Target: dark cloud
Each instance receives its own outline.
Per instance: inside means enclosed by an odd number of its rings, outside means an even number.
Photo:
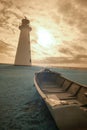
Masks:
[[[0,27],[6,28],[6,27],[11,29],[13,25],[15,27],[19,26],[18,25],[17,23],[18,19],[21,19],[22,17],[22,12],[21,14],[20,10],[18,10],[11,0],[6,1],[8,0],[0,0],[0,8],[1,6],[0,13]]]
[[[87,55],[87,49],[85,39],[80,41],[79,40],[70,42],[66,42],[66,40],[63,44],[62,43],[58,49],[58,53],[59,51],[61,55],[69,57],[73,57],[73,60],[75,56],[76,57],[78,55],[83,55],[83,56]]]
[[[2,53],[7,55],[11,55],[13,51],[14,52],[15,51],[15,47],[2,41],[0,41],[0,54],[2,54]],[[12,56],[13,56],[13,55],[12,54]]]
[[[70,13],[74,10],[72,10],[73,6],[71,2],[72,1],[66,0],[68,1],[64,0],[60,0],[62,1],[58,1],[58,12],[59,10],[62,14],[63,13],[67,15],[72,14]]]
[[[87,0],[75,0],[75,1],[77,4],[87,8]]]
[[[67,48],[60,47],[58,50],[59,52],[65,55],[73,55],[74,53],[74,51],[73,53],[69,47],[65,47]]]
[[[10,1],[5,1],[1,0],[0,3],[0,7],[2,7],[0,10],[0,18],[1,16],[0,21],[0,25],[3,24],[5,24],[7,20],[7,19],[10,17],[6,15],[7,13],[7,9],[11,7],[12,6],[12,2]]]
[[[71,47],[75,50],[79,52],[79,53],[82,52],[84,53],[85,51],[87,54],[87,48],[85,46],[77,45],[72,45]]]
[[[70,64],[80,64],[78,65],[85,63],[83,64],[87,64],[87,55],[79,55],[75,57],[46,57],[42,62],[43,64],[43,62],[47,64],[59,64],[60,65],[61,63],[61,66],[67,64],[67,65]],[[41,62],[41,61],[40,60],[40,62]]]
[[[79,54],[75,56],[74,59],[76,59],[78,61],[83,61],[87,63],[87,54],[82,54],[84,55]]]
[[[73,25],[77,22],[75,22],[76,20],[76,10],[73,5],[71,1],[70,0],[64,1],[66,0],[60,0],[62,1],[58,1],[58,13],[61,13],[62,17],[62,21],[63,20],[68,23],[68,24]],[[73,20],[73,18],[74,18],[74,19]]]
[[[65,0],[61,0],[63,1],[58,1],[58,13],[61,13],[62,17],[62,21],[63,20],[68,24],[74,27],[77,27],[82,33],[86,33],[87,31],[87,27],[86,26],[87,22],[87,18],[86,14],[87,12],[85,12],[84,8],[81,7],[86,4],[87,4],[87,1],[85,0],[78,0],[75,2],[74,0],[74,2],[71,0],[66,0],[68,1]],[[80,8],[79,6],[80,4]]]

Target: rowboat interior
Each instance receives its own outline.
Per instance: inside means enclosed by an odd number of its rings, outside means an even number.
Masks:
[[[87,86],[83,85],[80,84],[70,80],[62,76],[60,73],[54,72],[48,69],[45,69],[40,71],[36,73],[35,72],[34,81],[35,85],[38,92],[45,102],[48,108],[54,119],[56,124],[59,129],[60,130],[87,130]]]

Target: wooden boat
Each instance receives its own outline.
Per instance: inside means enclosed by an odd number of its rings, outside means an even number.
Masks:
[[[36,87],[37,90],[45,102],[55,121],[57,126],[60,130],[87,130],[87,86],[82,85],[74,82],[68,79],[67,79],[60,74],[52,71],[48,69],[45,69],[40,71],[36,73],[35,72],[34,79],[34,83]]]

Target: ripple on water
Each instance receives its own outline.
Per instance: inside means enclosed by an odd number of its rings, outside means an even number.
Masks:
[[[5,129],[4,125],[1,130],[48,130],[48,129],[51,130],[58,130],[52,117],[49,112],[49,111],[46,106],[42,99],[39,97],[38,99],[34,100],[31,101],[27,103],[16,113],[15,112],[14,118],[10,119],[7,125],[7,128]]]

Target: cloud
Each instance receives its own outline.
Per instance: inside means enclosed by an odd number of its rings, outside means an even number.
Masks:
[[[79,7],[80,6],[87,9],[87,0],[74,0],[74,1],[78,6]]]
[[[73,57],[77,55],[82,54],[82,55],[87,54],[87,48],[86,48],[84,43],[81,44],[81,40],[79,45],[78,42],[78,40],[77,42],[70,42],[72,43],[64,42],[67,44],[63,44],[59,47],[58,51],[63,54],[69,57],[70,56],[72,56]],[[82,45],[83,45],[83,46],[82,47]]]
[[[23,16],[23,14],[19,11],[21,10],[18,10],[11,0],[5,1],[7,0],[1,0],[0,3],[0,27],[2,27],[6,29],[7,28],[9,28],[11,32],[12,31],[14,26],[15,31],[17,26],[18,26],[19,18],[20,20]]]
[[[64,21],[68,24],[74,27],[79,29],[81,32],[82,33],[86,33],[87,31],[87,26],[86,28],[87,21],[86,12],[87,14],[86,4],[87,6],[87,1],[86,0],[80,1],[82,0],[70,0],[64,1],[66,0],[60,0],[62,1],[58,1],[58,14],[59,12],[62,16],[62,21]]]
[[[81,67],[79,68],[84,67],[86,68],[87,66],[87,59],[86,61],[87,57],[86,55],[85,58],[83,58],[84,56],[83,55],[79,55],[79,56],[72,58],[73,57],[47,57],[43,60],[38,60],[38,59],[34,61],[36,63],[34,64],[46,65],[51,66],[55,66],[68,67]],[[78,58],[79,57],[79,60]]]
[[[2,41],[0,41],[0,55],[3,54],[10,56],[14,57],[13,56],[15,55],[11,55],[14,53],[15,49],[15,47],[6,43]]]
[[[14,0],[16,1],[8,0],[0,0],[0,40],[4,42],[1,45],[1,50],[0,48],[1,53],[11,55],[11,52],[14,56],[15,55],[19,37],[19,33],[18,27],[21,22],[21,19],[25,16],[26,16],[30,19],[31,23],[32,30],[31,35],[31,45],[32,57],[33,61],[38,59],[42,62],[45,61],[46,59],[47,63],[58,63],[58,61],[61,63],[71,63],[72,65],[72,62],[79,63],[83,62],[85,64],[86,57],[87,53],[87,25],[87,16],[86,18],[87,10],[87,1],[85,0],[34,0]],[[38,37],[37,30],[41,27],[42,27],[48,31],[53,37],[55,39],[52,46],[48,46],[44,48],[42,45],[38,44]],[[10,46],[11,48],[13,44],[15,49],[14,51],[11,51]],[[5,43],[9,43],[10,44],[5,44]]]

